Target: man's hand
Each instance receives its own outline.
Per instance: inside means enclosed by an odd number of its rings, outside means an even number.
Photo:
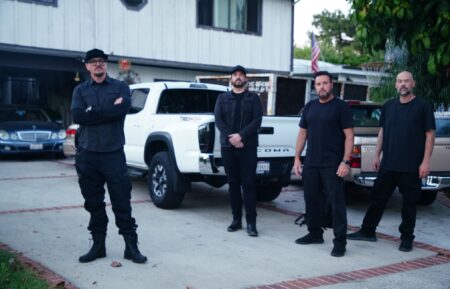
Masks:
[[[337,176],[342,178],[344,177],[348,174],[350,169],[348,165],[343,162],[341,162],[336,173]]]
[[[428,176],[429,172],[429,162],[423,161],[419,167],[419,177],[422,178],[426,178]]]
[[[293,167],[295,175],[300,176],[302,173],[302,165],[300,160],[301,159],[296,157],[294,161],[294,165]]]
[[[114,105],[118,105],[122,103],[123,99],[123,97],[120,97],[116,99],[114,103]]]
[[[236,146],[235,144],[235,147],[240,149],[244,147],[244,143],[243,142],[239,142]]]
[[[373,161],[372,164],[372,168],[377,171],[378,171],[380,167],[380,162],[381,164],[379,156],[376,156]]]
[[[239,146],[241,142],[243,147],[242,139],[241,136],[237,133],[233,133],[235,134],[231,134],[227,137],[229,137],[229,141],[233,146],[238,147],[238,144]]]

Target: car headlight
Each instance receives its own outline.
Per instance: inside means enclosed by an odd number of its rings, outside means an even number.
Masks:
[[[8,140],[10,137],[8,132],[4,130],[0,130],[0,139],[3,140]]]
[[[58,138],[61,139],[65,139],[66,137],[66,131],[62,129],[60,130],[59,130],[58,134]]]
[[[11,135],[10,136],[11,140],[17,140],[18,138],[18,137],[17,133],[13,132],[9,134]]]
[[[58,135],[56,132],[53,132],[51,135],[51,139],[53,140],[57,139]]]

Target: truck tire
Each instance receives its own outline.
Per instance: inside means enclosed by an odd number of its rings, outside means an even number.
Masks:
[[[158,208],[167,209],[172,209],[180,206],[184,198],[185,193],[187,189],[187,182],[183,176],[178,172],[172,163],[168,151],[163,151],[154,155],[150,163],[149,170],[148,188],[150,196],[153,202]]]
[[[418,205],[423,205],[427,206],[432,204],[436,199],[437,195],[437,191],[423,190],[422,190],[418,201]]]
[[[282,185],[278,182],[271,182],[261,185],[257,185],[256,190],[256,197],[257,201],[262,202],[268,202],[272,201],[277,198],[280,194],[282,189]]]

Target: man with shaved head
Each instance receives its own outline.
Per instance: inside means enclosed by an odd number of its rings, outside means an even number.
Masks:
[[[394,190],[398,187],[403,199],[401,215],[402,219],[399,229],[401,236],[400,251],[409,252],[413,249],[414,230],[416,219],[416,205],[421,193],[421,178],[426,178],[429,172],[429,165],[435,138],[435,122],[432,105],[427,101],[416,96],[413,92],[415,82],[411,73],[406,70],[397,75],[395,86],[399,97],[387,101],[383,106],[380,121],[380,130],[378,136],[376,148],[376,156],[373,162],[373,168],[379,172],[371,193],[371,201],[360,230],[347,235],[347,239],[354,240],[377,241],[375,230],[381,219],[386,205]],[[381,153],[384,154],[380,162]]]

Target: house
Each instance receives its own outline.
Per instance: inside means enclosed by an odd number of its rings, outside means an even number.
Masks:
[[[108,67],[110,75],[134,82],[166,80],[183,81],[194,81],[196,75],[225,74],[236,64],[241,64],[254,73],[270,71],[275,73],[288,75],[292,71],[293,15],[294,0],[1,0],[0,5],[0,104],[15,103],[34,103],[44,105],[59,114],[65,124],[70,123],[69,110],[73,88],[87,77],[82,61],[85,51],[96,47],[109,54]]]

